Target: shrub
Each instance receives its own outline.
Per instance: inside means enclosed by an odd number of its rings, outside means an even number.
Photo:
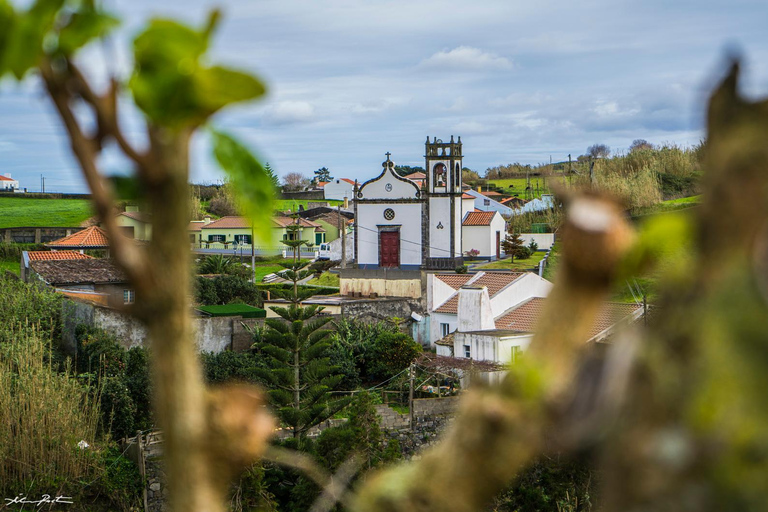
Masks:
[[[196,284],[196,302],[201,305],[223,305],[233,303],[243,303],[256,306],[260,306],[263,303],[260,291],[256,286],[245,279],[234,275],[223,275],[212,279],[198,277]]]
[[[521,260],[527,259],[531,257],[532,256],[532,252],[530,248],[529,247],[521,246],[523,247],[519,247],[516,251],[515,257]]]
[[[98,478],[94,483],[94,488],[88,489],[89,494],[106,496],[114,507],[125,512],[139,510],[142,506],[142,492],[145,484],[135,463],[123,455],[117,446],[113,445],[101,453],[99,464],[103,469],[99,470]]]
[[[470,250],[465,252],[466,257],[470,260],[474,260],[480,253],[480,251],[476,249],[472,249]]]
[[[536,252],[538,249],[538,244],[534,241],[536,240],[531,240],[530,244],[527,246],[528,248],[531,252],[532,253]]]
[[[455,272],[458,274],[465,274],[468,272],[468,268],[466,265],[463,265],[456,267]]]
[[[409,336],[398,332],[386,332],[378,336],[371,349],[371,355],[366,362],[366,373],[369,378],[380,380],[386,380],[396,375],[408,367],[422,351],[422,347]]]
[[[115,377],[109,377],[102,380],[101,405],[101,426],[104,433],[109,432],[114,439],[119,439],[132,436],[136,430],[134,420],[136,413],[136,407],[133,401],[129,390],[121,378]]]
[[[266,366],[263,360],[258,354],[248,353],[240,353],[229,351],[225,351],[217,354],[211,353],[203,353],[201,356],[206,381],[211,384],[221,383],[229,381],[237,381],[263,384],[263,380],[258,377],[259,369],[265,369]]]
[[[58,339],[60,324],[62,296],[55,293],[47,287],[32,283],[27,284],[16,279],[0,276],[0,343],[15,341],[15,332],[12,326],[21,325],[33,326],[41,339]]]

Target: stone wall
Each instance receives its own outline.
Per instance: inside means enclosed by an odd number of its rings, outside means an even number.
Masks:
[[[143,324],[136,319],[120,311],[102,306],[84,302],[65,300],[62,307],[62,338],[65,349],[74,354],[76,348],[75,329],[79,323],[99,328],[114,334],[126,349],[137,346],[147,346],[147,331]],[[243,351],[248,350],[252,343],[252,336],[246,327],[252,328],[263,325],[264,319],[245,319],[239,316],[232,317],[196,317],[193,322],[196,333],[196,343],[200,352],[210,352],[219,353],[226,350]]]
[[[47,243],[65,237],[85,228],[82,227],[13,227],[0,229],[0,242],[11,243],[38,243],[36,244]]]

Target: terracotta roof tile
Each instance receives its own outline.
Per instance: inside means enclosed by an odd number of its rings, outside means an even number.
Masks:
[[[496,318],[495,322],[498,329],[511,329],[528,332],[533,332],[543,309],[545,298],[534,297],[506,311]],[[635,304],[613,303],[605,303],[589,335],[590,339],[613,326],[618,322],[637,312],[642,307]]]
[[[30,261],[54,261],[65,260],[88,259],[92,259],[92,257],[76,251],[68,250],[63,250],[61,251],[28,251],[27,254]]]
[[[11,178],[1,175],[0,176],[0,181],[18,181]]]
[[[470,284],[474,287],[479,286],[484,286],[488,288],[489,297],[493,297],[504,288],[525,274],[522,272],[487,272],[483,274],[476,274],[474,279],[464,284]],[[456,292],[444,303],[435,310],[435,312],[441,313],[458,314],[458,292]]]
[[[201,231],[201,230],[203,226],[204,228],[205,224],[203,221],[190,221],[190,222],[188,226],[188,231]]]
[[[457,290],[467,283],[471,279],[476,276],[472,274],[435,274],[435,277],[439,279],[448,285],[455,290]]]
[[[48,246],[57,247],[107,248],[109,245],[107,235],[102,229],[97,226],[92,226],[62,238],[46,244]]]
[[[436,345],[446,346],[453,347],[454,345],[454,334],[456,333],[451,333],[436,341],[435,342]]]
[[[341,178],[341,180],[346,182],[346,183],[354,185],[355,183],[355,181],[350,179],[345,178]]]
[[[479,193],[488,197],[497,197],[502,196],[502,194],[498,192],[494,191],[486,191],[484,192],[479,192]]]
[[[235,216],[226,216],[219,219],[215,220],[208,224],[203,226],[202,229],[241,229],[245,228],[250,229],[251,225],[249,221],[245,217]]]
[[[284,217],[273,217],[272,220],[278,227],[285,227],[296,222],[294,218],[288,217],[282,216]],[[299,218],[299,225],[303,227],[321,228],[321,225],[312,221],[303,218]]]
[[[80,260],[43,261],[30,262],[31,269],[43,278],[48,284],[56,285],[123,283],[127,282],[125,275],[110,259],[82,259]]]
[[[405,176],[404,175],[405,178],[413,180],[421,180],[426,179],[426,174],[418,171]]]
[[[498,212],[492,211],[473,211],[468,213],[462,223],[462,226],[489,226],[497,213]]]
[[[463,193],[462,195],[462,199],[475,199],[475,196],[471,195],[467,193]]]

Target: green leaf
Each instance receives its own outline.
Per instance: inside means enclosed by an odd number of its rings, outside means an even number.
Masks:
[[[96,9],[92,1],[86,1],[81,4],[80,8],[76,12],[72,13],[67,24],[59,30],[58,45],[58,50],[68,56],[92,40],[103,36],[119,25],[119,20],[112,16]]]
[[[145,32],[139,35],[134,43],[136,69],[130,83],[136,103],[152,121],[158,124],[174,127],[199,125],[221,108],[232,103],[252,99],[264,94],[264,85],[254,77],[246,73],[218,66],[208,67],[203,65],[202,60],[208,48],[209,39],[217,23],[218,13],[214,10],[205,29],[198,31],[171,20],[153,20]]]
[[[0,15],[0,19],[9,26],[2,49],[3,55],[1,60],[3,72],[10,71],[19,81],[23,78],[28,70],[36,66],[44,54],[43,48],[45,37],[52,29],[58,13],[65,0],[37,0],[26,13],[19,13],[9,18],[7,8],[3,8],[5,15]]]
[[[253,99],[263,95],[266,91],[265,85],[254,77],[246,73],[217,66],[199,70],[197,77],[197,92],[207,111],[213,113],[225,106],[232,103]]]
[[[237,194],[240,205],[246,217],[250,219],[254,228],[255,235],[263,241],[269,241],[271,237],[273,201],[274,193],[270,176],[254,155],[241,143],[230,135],[216,130],[211,130],[213,145],[214,155],[219,165],[228,175]]]
[[[0,78],[5,74],[6,68],[5,64],[6,60],[7,47],[16,21],[16,14],[11,4],[6,0],[0,0]]]

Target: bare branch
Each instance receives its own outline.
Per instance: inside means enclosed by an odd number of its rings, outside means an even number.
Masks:
[[[120,231],[115,220],[112,192],[96,166],[97,148],[93,140],[84,134],[70,106],[71,96],[66,87],[65,78],[55,72],[50,61],[44,60],[40,66],[41,74],[51,97],[69,135],[72,149],[82,169],[92,195],[92,200],[98,215],[109,237],[113,255],[118,264],[126,273],[129,279],[139,292],[144,292],[151,284],[148,280],[148,261],[131,239],[125,237]]]

